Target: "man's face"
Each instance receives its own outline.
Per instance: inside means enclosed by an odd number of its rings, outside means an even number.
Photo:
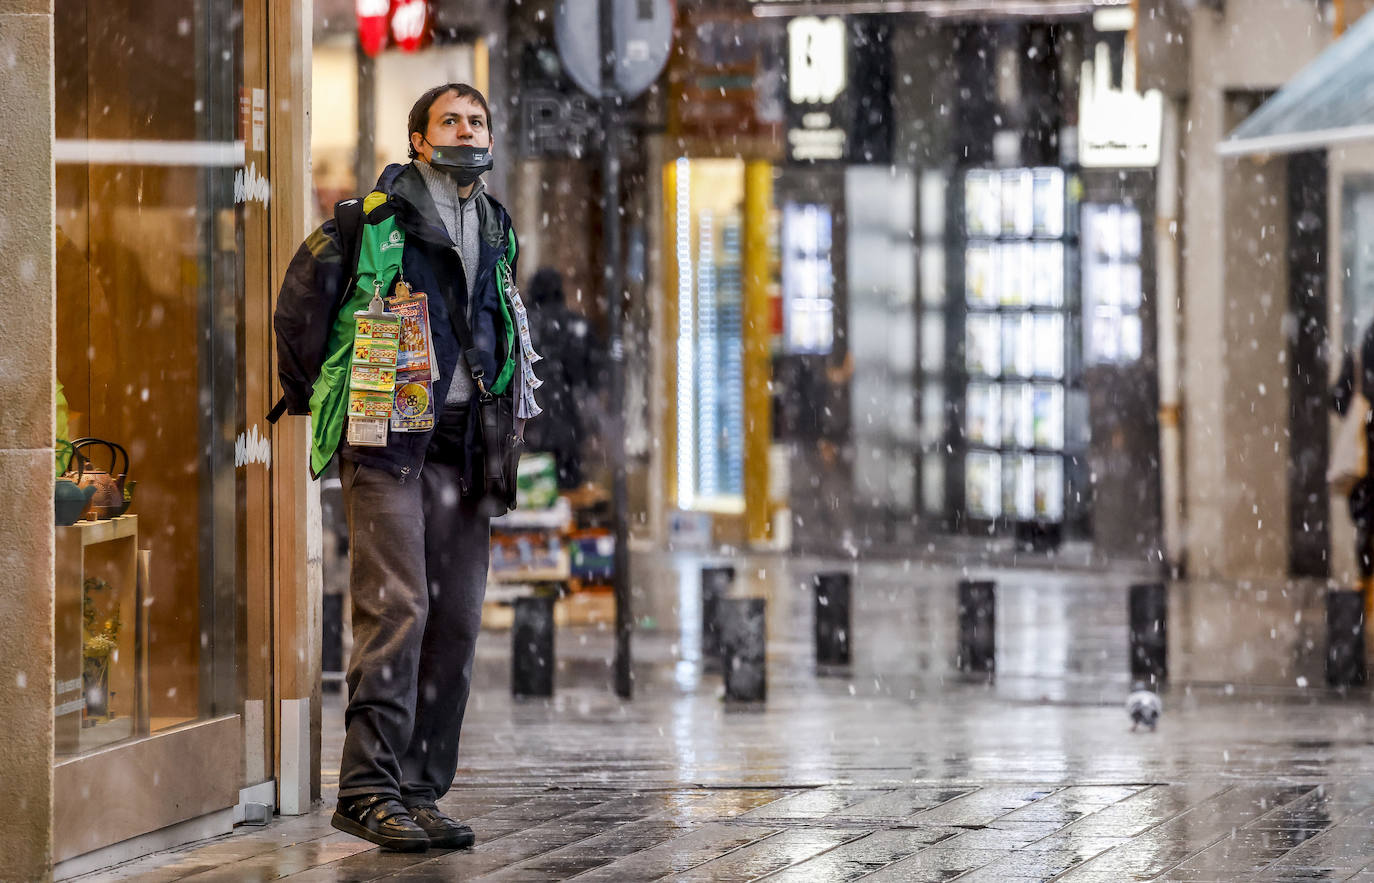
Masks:
[[[480,104],[471,98],[450,91],[439,97],[430,108],[428,128],[422,139],[421,133],[411,133],[412,144],[418,154],[428,161],[432,158],[432,146],[452,146],[465,145],[489,149],[492,145],[487,116]]]

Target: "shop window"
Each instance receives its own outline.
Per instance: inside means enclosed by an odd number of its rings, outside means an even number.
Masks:
[[[57,251],[57,437],[78,447],[58,446],[55,469],[96,488],[87,510],[60,511],[56,537],[57,670],[56,753],[60,758],[237,709],[238,604],[243,577],[244,489],[239,461],[265,456],[256,432],[243,438],[243,200],[265,192],[255,181],[266,169],[243,170],[245,129],[254,132],[254,113],[265,115],[265,96],[242,93],[242,4],[233,0],[176,3],[165,0],[55,0]]]
[[[681,508],[743,511],[744,472],[743,305],[742,274],[744,235],[744,163],[737,160],[681,160],[675,163],[676,192],[673,207],[674,247],[678,274],[675,294],[678,318],[676,360],[677,497]]]

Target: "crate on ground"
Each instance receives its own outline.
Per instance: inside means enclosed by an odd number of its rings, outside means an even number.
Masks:
[[[523,530],[509,533],[493,531],[491,539],[491,557],[490,572],[496,581],[540,582],[556,582],[566,580],[569,574],[569,555],[558,530]]]
[[[600,527],[573,531],[569,535],[571,577],[586,583],[596,583],[609,581],[614,573],[615,536],[611,531]]]

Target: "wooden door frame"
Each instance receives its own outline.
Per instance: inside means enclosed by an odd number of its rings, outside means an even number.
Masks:
[[[285,815],[307,812],[320,795],[320,578],[318,485],[308,473],[309,424],[307,418],[285,417],[272,427],[263,418],[279,395],[271,318],[280,284],[291,258],[307,232],[311,192],[309,172],[311,17],[309,4],[295,0],[245,0],[244,90],[251,107],[255,88],[265,90],[265,150],[254,151],[252,131],[245,132],[245,166],[271,182],[267,205],[250,201],[245,249],[245,426],[271,438],[270,468],[250,468],[248,475],[247,571],[245,690],[257,686],[263,702],[263,753],[271,760],[265,775],[276,780],[278,809]]]

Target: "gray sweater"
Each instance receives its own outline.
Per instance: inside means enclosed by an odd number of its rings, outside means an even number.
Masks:
[[[463,268],[468,294],[469,311],[467,318],[471,323],[472,291],[480,258],[479,221],[475,197],[484,191],[485,185],[480,178],[474,185],[471,194],[465,199],[459,196],[457,184],[450,176],[434,168],[422,159],[416,159],[415,164],[420,171],[451,240],[457,244],[455,248]],[[466,360],[460,352],[458,363],[453,369],[452,379],[446,399],[446,404],[468,403],[476,390]]]

